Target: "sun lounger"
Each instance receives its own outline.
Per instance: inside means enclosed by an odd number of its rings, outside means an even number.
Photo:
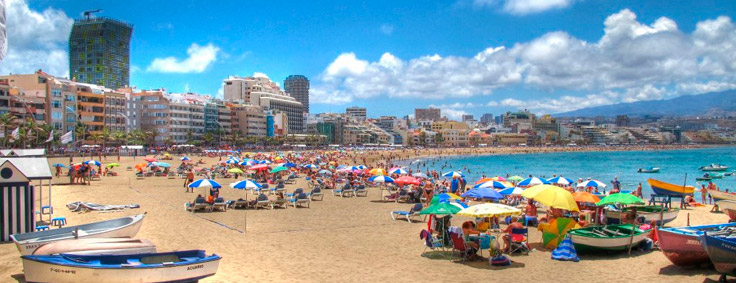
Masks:
[[[265,194],[259,194],[258,198],[254,207],[255,209],[262,208],[270,208],[271,206],[271,202]]]
[[[140,180],[145,179],[144,175],[142,174],[136,174],[136,179]]]
[[[216,209],[221,209],[223,212],[227,210],[227,202],[221,197],[219,197],[215,199],[213,204],[211,205],[210,210],[213,211]]]
[[[297,195],[297,198],[295,202],[293,202],[294,207],[301,207],[301,205],[306,204],[309,209],[311,201],[311,200],[307,194],[305,193],[301,193]]]
[[[90,180],[93,181],[100,181],[101,179],[100,175],[95,174],[95,175],[90,176]]]
[[[323,194],[320,187],[319,186],[314,188],[313,188],[309,194],[308,192],[308,194],[312,200],[317,200],[318,197],[320,199],[318,200],[323,200]]]
[[[205,210],[209,209],[210,205],[211,204],[206,203],[206,202],[205,198],[201,197],[200,199],[199,197],[195,199],[194,203],[187,206],[187,210],[192,211],[192,213],[196,212],[198,210]]]
[[[238,199],[237,201],[236,199],[232,205],[232,208],[247,208],[251,205],[249,205],[249,201],[242,199]]]
[[[400,216],[404,217],[407,221],[411,223],[412,221],[412,217],[422,217],[419,213],[423,208],[423,204],[419,203],[417,203],[408,211],[391,211],[390,214],[392,218],[392,220],[395,220]]]
[[[333,190],[333,195],[340,196],[340,197],[351,196],[355,194],[355,192],[351,185],[348,183],[346,183],[342,188]]]
[[[278,199],[277,199],[271,202],[271,209],[273,209],[277,207],[288,208],[289,202],[289,200],[282,198]]]
[[[354,195],[357,197],[362,195],[363,196],[367,196],[368,192],[365,185],[361,184],[357,186],[356,186],[354,191]]]

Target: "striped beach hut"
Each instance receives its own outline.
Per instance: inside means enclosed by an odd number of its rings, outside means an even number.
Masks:
[[[10,241],[9,235],[31,232],[35,229],[34,204],[34,189],[29,178],[13,163],[12,159],[6,159],[0,166],[0,205],[0,237],[0,242]]]

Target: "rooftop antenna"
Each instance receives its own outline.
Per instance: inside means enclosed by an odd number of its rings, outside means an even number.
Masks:
[[[84,11],[84,17],[88,20],[90,20],[93,13],[97,13],[103,11],[102,9],[96,9],[98,10],[94,10]]]

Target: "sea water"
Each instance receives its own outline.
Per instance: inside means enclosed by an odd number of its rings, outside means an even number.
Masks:
[[[612,188],[611,182],[616,176],[621,183],[622,190],[629,191],[635,190],[638,184],[642,184],[644,194],[646,199],[652,192],[646,181],[651,178],[678,185],[685,184],[698,187],[708,182],[699,182],[694,179],[706,173],[697,168],[714,163],[731,167],[725,172],[733,172],[736,168],[736,147],[714,147],[712,148],[669,150],[582,152],[568,152],[466,156],[424,158],[410,161],[408,167],[414,171],[436,170],[441,173],[452,171],[461,171],[465,176],[469,184],[473,184],[484,175],[488,177],[518,175],[526,178],[530,175],[535,177],[550,178],[555,174],[577,181],[578,178],[598,180],[607,184],[606,192]],[[727,189],[732,192],[736,190],[736,176],[724,176],[723,179],[712,179],[721,190]],[[659,167],[660,173],[637,173],[638,168]],[[696,200],[700,201],[700,195],[696,189]]]

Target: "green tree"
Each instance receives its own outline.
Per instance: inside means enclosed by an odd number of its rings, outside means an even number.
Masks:
[[[203,135],[203,139],[206,145],[210,145],[214,142],[215,138],[212,134],[211,132],[207,132]]]
[[[9,139],[9,134],[11,130],[12,132],[13,127],[13,123],[16,118],[13,114],[9,113],[5,113],[5,114],[0,115],[0,125],[2,126],[3,132],[3,147],[7,147],[7,143]]]
[[[112,136],[110,131],[109,128],[105,127],[102,132],[101,134],[101,138],[103,143],[102,147],[105,148],[107,144],[107,141],[110,141]]]
[[[87,131],[88,127],[84,124],[80,122],[77,122],[74,133],[75,141],[81,141],[86,139],[87,135]]]
[[[97,145],[99,140],[101,140],[103,137],[102,133],[93,133],[89,134],[88,138],[93,141],[95,145]]]
[[[441,146],[444,142],[444,138],[441,133],[437,132],[433,137],[435,145],[437,146]]]

